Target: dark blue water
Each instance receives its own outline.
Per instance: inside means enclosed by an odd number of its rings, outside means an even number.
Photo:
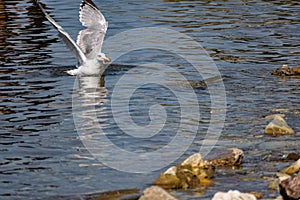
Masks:
[[[75,67],[76,61],[57,36],[56,32],[30,0],[20,1],[0,1],[0,172],[0,199],[41,199],[62,196],[73,198],[106,191],[135,188],[142,189],[150,185],[166,167],[144,174],[122,172],[112,168],[99,160],[86,149],[85,141],[102,140],[103,135],[99,135],[99,124],[103,129],[109,139],[121,149],[138,153],[153,152],[166,146],[171,142],[179,128],[181,108],[173,90],[154,84],[148,84],[136,90],[130,102],[131,119],[140,126],[146,126],[150,124],[149,108],[153,105],[161,105],[165,107],[167,115],[167,124],[159,135],[149,138],[138,138],[124,134],[116,122],[112,113],[111,101],[115,85],[127,71],[132,73],[137,83],[141,83],[140,77],[146,74],[129,71],[145,63],[157,62],[167,65],[183,74],[189,82],[200,81],[204,79],[185,59],[173,53],[156,49],[137,50],[124,55],[117,60],[106,70],[104,79],[78,80],[74,77],[69,76],[64,72]],[[299,78],[290,78],[284,79],[270,75],[272,70],[284,64],[296,67],[300,62],[300,9],[298,1],[175,1],[95,1],[110,24],[106,39],[122,32],[145,27],[168,28],[185,34],[200,44],[214,61],[220,72],[226,91],[226,119],[222,133],[214,147],[219,148],[235,147],[243,149],[245,153],[243,168],[236,170],[221,170],[216,177],[216,184],[206,190],[202,198],[211,198],[215,192],[233,189],[262,192],[266,198],[276,197],[277,191],[268,191],[268,182],[265,177],[271,177],[289,163],[273,161],[268,157],[281,158],[291,152],[299,152],[299,134],[272,138],[263,134],[264,128],[269,121],[264,116],[276,113],[273,109],[284,109],[285,119],[298,134],[300,130],[299,121],[300,101]],[[205,87],[193,89],[196,95],[201,116],[199,130],[188,129],[184,130],[195,138],[181,157],[175,158],[172,162],[176,164],[188,155],[199,151],[208,128],[212,114],[210,109],[211,101],[209,90]],[[78,19],[79,0],[74,1],[44,0],[48,12],[75,38],[82,28]],[[118,166],[122,156],[107,152],[103,146],[97,146],[96,150]],[[180,191],[172,193],[184,199],[200,198],[193,191]],[[146,158],[154,163],[169,163],[168,158],[161,156]],[[133,171],[146,166],[128,161],[129,165]],[[181,91],[186,91],[179,79],[172,87]],[[193,115],[187,115],[186,124],[194,124]],[[113,54],[112,49],[106,46],[103,50],[109,57]],[[178,143],[171,152],[175,152],[185,143]],[[157,77],[159,73],[150,70],[148,76]],[[128,84],[121,90],[121,95],[127,95],[124,88],[132,86]],[[79,116],[79,123],[73,120],[74,113]],[[202,68],[205,75],[210,70],[208,66]],[[97,122],[90,120],[91,114],[95,114]],[[189,50],[187,55],[192,55],[195,51]],[[225,110],[214,110],[221,113]],[[81,135],[79,130],[85,130]],[[166,40],[160,42],[165,44]]]

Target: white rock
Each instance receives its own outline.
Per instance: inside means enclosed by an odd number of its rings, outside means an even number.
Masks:
[[[227,192],[218,192],[213,196],[212,200],[256,200],[256,197],[254,195],[246,193],[242,193],[237,190],[230,190],[226,193]]]
[[[204,166],[204,161],[200,153],[196,153],[192,155],[185,160],[181,163],[181,166],[190,165],[193,167],[200,167]]]
[[[172,166],[174,167],[171,167],[162,174],[166,174],[165,175],[167,174],[176,176],[177,171],[177,167],[176,166]]]

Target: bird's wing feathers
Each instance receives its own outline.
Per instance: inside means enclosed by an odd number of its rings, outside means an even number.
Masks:
[[[77,43],[87,58],[93,59],[94,58],[101,52],[101,49],[106,32],[108,25],[104,17],[92,0],[83,0],[80,7],[79,18],[79,19],[82,24],[82,25],[87,27],[87,29],[80,31],[78,36],[77,39]]]
[[[56,23],[54,19],[50,17],[50,15],[46,12],[42,6],[38,1],[39,0],[35,0],[35,1],[45,16],[48,20],[58,31],[61,38],[66,45],[76,57],[79,63],[82,63],[86,61],[86,57],[82,50],[81,49],[75,42],[67,32],[57,23]]]
[[[101,49],[105,35],[100,32],[96,31],[92,29],[87,29],[80,31],[78,36],[77,43],[81,49],[88,59],[92,59],[96,57],[101,51]]]
[[[107,23],[104,16],[102,14],[97,6],[90,0],[83,0],[80,7],[79,18],[79,19],[83,26],[85,26],[88,28],[96,29],[100,30],[105,33],[106,33],[107,27]]]

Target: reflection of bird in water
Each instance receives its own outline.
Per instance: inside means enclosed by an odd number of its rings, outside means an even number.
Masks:
[[[72,96],[72,111],[75,123],[77,130],[83,130],[84,134],[88,134],[95,133],[96,130],[98,130],[99,123],[103,120],[97,117],[103,115],[103,109],[106,109],[106,105],[108,101],[108,92],[104,85],[104,78],[102,77],[100,78],[96,76],[78,76],[77,79],[78,81],[76,86],[75,84],[74,90]]]
[[[104,17],[92,0],[83,0],[80,6],[79,19],[83,26],[88,28],[80,31],[77,38],[77,44],[70,36],[60,25],[56,23],[54,19],[50,17],[37,0],[35,0],[37,4],[51,24],[58,30],[60,36],[63,41],[75,56],[78,60],[79,66],[77,69],[67,71],[68,74],[73,75],[100,75],[104,70],[104,62],[108,62],[111,60],[106,57],[104,53],[101,53],[101,49],[103,41],[108,25]]]
[[[103,76],[100,78],[96,76],[81,76],[77,78],[78,82],[78,91],[77,89],[78,94],[79,94],[84,102],[93,102],[97,104],[95,105],[102,105],[105,100],[108,94],[108,92],[104,85],[105,85],[104,77]]]

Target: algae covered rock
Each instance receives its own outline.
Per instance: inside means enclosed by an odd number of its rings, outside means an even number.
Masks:
[[[230,190],[227,192],[218,192],[213,196],[212,200],[256,200],[256,198],[253,194],[245,193],[241,193],[240,191],[236,190]]]
[[[163,173],[155,180],[153,184],[161,187],[167,189],[177,189],[182,188],[182,182],[178,176],[177,178],[177,167],[173,166]]]
[[[155,180],[153,184],[160,186],[166,189],[179,189],[198,188],[204,185],[207,186],[213,183],[209,180],[215,175],[215,169],[213,166],[207,165],[200,154],[197,153],[192,155],[185,160],[177,166],[174,166],[170,168],[163,173]]]
[[[138,199],[141,200],[178,200],[178,199],[169,194],[169,193],[162,188],[157,186],[152,186],[144,190],[143,195]]]
[[[189,170],[200,179],[209,179],[213,177],[215,173],[215,168],[205,161],[204,161],[202,157],[199,153],[195,153],[184,161],[177,167],[180,169],[182,169]]]
[[[237,166],[241,165],[241,164],[244,154],[242,150],[237,148],[229,148],[227,149],[222,149],[214,151],[206,157],[207,161],[208,161],[209,165],[216,167],[228,167]]]
[[[291,76],[300,75],[300,67],[295,67],[291,68],[287,65],[282,65],[282,66],[276,69],[272,72],[272,75],[283,76]]]
[[[283,118],[279,115],[274,115],[274,119],[269,123],[265,129],[265,134],[275,136],[286,134],[293,134],[294,132],[295,131],[291,128],[289,126]]]

